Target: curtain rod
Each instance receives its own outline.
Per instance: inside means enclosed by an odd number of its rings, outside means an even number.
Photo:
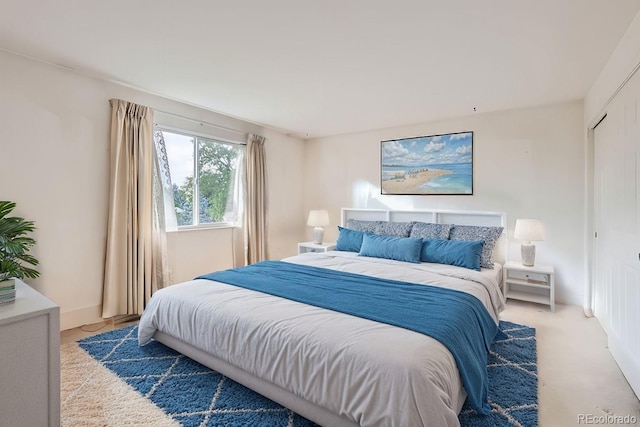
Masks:
[[[157,112],[175,117],[186,120],[198,123],[224,130],[236,133],[245,136],[249,134],[250,132],[239,131],[239,130],[224,126],[212,123],[206,121],[200,120],[195,119],[181,115],[169,112],[155,109]]]

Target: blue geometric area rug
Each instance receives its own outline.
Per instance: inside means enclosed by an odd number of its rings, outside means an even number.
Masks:
[[[491,414],[484,416],[479,414],[465,404],[459,414],[460,426],[486,427],[493,426],[513,426],[538,427],[537,382],[537,353],[535,329],[527,326],[500,320],[499,327],[507,335],[506,339],[494,341],[491,346],[487,364],[489,380],[489,402],[492,408]]]
[[[97,335],[78,341],[80,347],[124,381],[178,422],[186,427],[227,427],[289,426],[302,427],[317,425],[312,422],[216,372],[190,359],[154,340],[141,348],[137,341],[137,326],[135,325]],[[508,335],[507,339],[493,342],[488,362],[488,369],[490,382],[489,401],[492,407],[492,414],[485,416],[480,415],[465,405],[459,415],[461,426],[537,426],[537,374],[535,329],[501,320],[499,328]]]

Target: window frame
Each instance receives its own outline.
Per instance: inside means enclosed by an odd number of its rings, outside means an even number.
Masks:
[[[242,225],[235,222],[223,222],[199,223],[200,208],[199,203],[195,201],[199,199],[199,177],[197,171],[199,152],[199,139],[229,145],[240,146],[244,151],[244,156],[246,156],[246,147],[248,143],[212,135],[160,124],[155,124],[157,130],[161,132],[167,132],[195,139],[194,143],[193,170],[194,177],[193,180],[194,184],[193,189],[194,198],[192,212],[192,220],[197,223],[189,225],[177,225],[176,231],[183,231],[218,228],[234,228]],[[245,173],[245,170],[240,173]]]

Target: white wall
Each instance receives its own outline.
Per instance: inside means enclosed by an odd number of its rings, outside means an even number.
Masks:
[[[190,280],[199,275],[234,267],[234,259],[232,250],[234,246],[232,241],[234,229],[229,227],[198,230],[192,229],[167,233],[167,245],[170,273],[170,279],[172,284]]]
[[[584,182],[583,103],[577,102],[495,113],[479,114],[449,120],[311,140],[307,141],[305,181],[305,210],[320,208],[329,209],[332,225],[326,231],[326,241],[335,240],[342,207],[393,208],[397,209],[428,208],[503,211],[508,214],[509,259],[520,260],[519,243],[511,238],[516,218],[536,218],[544,223],[547,233],[546,241],[537,243],[537,263],[555,265],[557,273],[557,301],[574,304],[582,304],[584,280]],[[474,131],[474,196],[380,196],[380,144],[382,140],[447,133],[461,131]]]
[[[273,240],[272,258],[293,254],[304,225],[301,203],[302,191],[301,177],[304,145],[300,140],[242,121],[113,83],[84,76],[71,71],[0,51],[0,200],[14,200],[18,205],[16,214],[35,221],[38,228],[34,236],[38,242],[33,252],[40,261],[41,278],[27,282],[61,306],[61,324],[64,329],[100,320],[107,217],[110,112],[108,99],[118,98],[146,105],[155,109],[247,132],[253,132],[267,137],[266,149],[269,169],[268,186],[272,201],[269,218]],[[211,269],[229,267],[230,241],[228,228],[194,234],[169,236],[171,261],[177,277],[188,278],[194,271],[197,275],[208,263],[215,262]],[[209,246],[198,247],[204,239]]]
[[[640,11],[635,17],[610,57],[607,63],[585,97],[585,108],[584,110],[585,122],[588,127],[592,128],[602,116],[606,106],[614,95],[623,84],[631,75],[634,69],[640,66]]]

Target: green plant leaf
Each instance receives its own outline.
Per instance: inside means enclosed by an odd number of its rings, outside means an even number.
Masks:
[[[4,201],[0,201],[0,280],[15,277],[20,279],[29,278],[37,278],[41,274],[36,270],[27,266],[37,266],[39,262],[36,258],[29,253],[30,249],[37,243],[29,234],[33,232],[36,228],[34,222],[25,220],[19,217],[10,217],[8,216],[16,206],[15,202]]]
[[[4,217],[12,211],[16,206],[17,205],[13,202],[7,201],[0,201],[0,219],[4,218]]]

